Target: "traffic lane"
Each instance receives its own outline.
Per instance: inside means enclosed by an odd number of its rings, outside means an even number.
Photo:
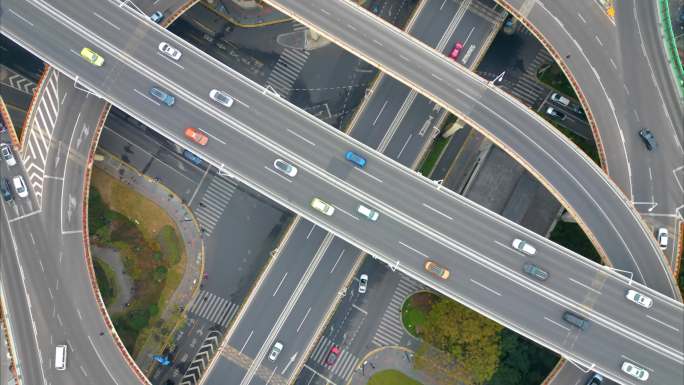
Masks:
[[[324,326],[325,316],[335,301],[330,300],[342,296],[351,296],[357,288],[353,282],[347,287],[342,287],[359,256],[360,251],[339,238],[335,238],[328,249],[318,268],[307,284],[301,296],[277,336],[277,340],[283,343],[285,347],[282,353],[274,363],[267,362],[274,369],[276,364],[281,370],[277,372],[287,377],[290,383],[297,373],[295,369],[308,358],[305,354],[308,347],[318,340],[310,338],[318,328]],[[284,365],[289,365],[290,365],[286,370]]]
[[[442,108],[420,94],[403,120],[388,145],[385,154],[403,165],[407,167],[412,167],[415,162],[420,152],[424,147],[426,142],[431,140],[439,133],[435,126],[437,119],[442,113]]]
[[[343,22],[355,22],[349,18],[351,14],[358,18],[357,22],[364,19],[364,13],[353,7],[346,10],[339,10],[331,11],[335,7],[345,6],[350,7],[350,5],[343,3],[338,3],[326,4],[321,12],[317,9],[312,11],[315,7],[308,7],[304,9],[298,4],[287,1],[280,1],[279,4],[287,4],[290,9],[294,9],[297,14],[304,15],[318,25],[325,25],[331,34],[338,36],[344,36],[348,35],[348,31],[340,28],[338,23],[329,23],[328,17],[323,15],[336,15],[336,17],[347,17]],[[449,101],[453,105],[458,105],[458,101],[451,96],[444,89],[444,84],[440,84],[436,81],[442,79],[433,72],[442,73],[447,73],[444,60],[432,60],[433,71],[414,71],[411,75],[415,77],[425,89],[430,89],[435,96],[440,99]],[[583,166],[575,166],[581,169],[576,171],[584,173],[585,177],[589,177],[593,180],[601,180],[601,182],[594,183],[603,190],[604,195],[599,197],[600,201],[607,201],[601,206],[623,205],[622,198],[612,189],[610,181],[602,175],[594,173],[589,169]],[[379,49],[378,47],[384,47],[379,51],[392,52],[406,52],[403,46],[395,41],[380,41],[373,39],[373,41],[359,40],[354,40],[354,45],[356,49],[367,53],[374,52],[366,56],[376,56]],[[534,162],[530,162],[530,157],[526,160],[534,165],[541,174],[550,181],[551,185],[556,186],[559,190],[568,191],[567,189],[558,187],[563,185],[563,182],[567,183],[567,179],[560,180],[554,175],[545,172],[544,167],[554,163],[548,161],[548,156],[544,156],[544,163]],[[574,208],[581,212],[585,222],[589,222],[589,228],[596,229],[597,225],[588,220],[600,210],[585,210],[584,197],[581,202],[572,194],[566,194],[565,199],[573,198],[570,202]],[[559,142],[560,146],[553,149],[557,153],[563,152],[563,155],[568,156],[574,161],[579,159],[585,161],[586,156],[576,153],[574,149],[566,139]],[[526,143],[522,143],[522,146],[511,146],[510,148],[515,152],[528,154],[525,148],[535,144]],[[641,230],[639,235],[635,234],[631,237],[634,241],[640,239],[644,244],[652,243],[650,239],[646,238],[643,230]],[[544,136],[549,136],[547,125],[543,124],[538,127],[528,125],[529,128],[542,131],[538,132]],[[511,112],[516,115],[520,115],[520,107],[515,104],[508,103],[512,108]],[[416,49],[409,53],[409,60],[416,58],[413,51],[419,51],[423,54],[425,54],[422,49]],[[600,233],[597,237],[608,248],[610,243],[603,239],[603,237]],[[372,29],[367,28],[362,31],[367,35],[373,36]],[[653,253],[658,251],[652,245],[651,250],[643,250],[647,253]],[[389,30],[396,36],[405,37],[394,30]],[[422,55],[422,59],[430,58],[435,55]],[[365,27],[373,27],[371,22],[365,24]],[[502,139],[510,146],[505,137],[499,136]],[[633,214],[629,221],[637,220]],[[480,82],[478,78],[474,78],[474,82]],[[525,120],[529,121],[529,116],[525,115]],[[599,220],[604,224],[605,220]],[[674,289],[670,286],[669,290]],[[488,127],[492,126],[482,125]],[[586,194],[579,194],[583,196]]]
[[[457,57],[456,61],[467,68],[471,67],[475,62],[479,55],[478,54],[481,50],[481,46],[495,25],[478,14],[474,13],[469,9],[461,20],[455,33],[455,40],[453,44],[457,41],[462,43],[463,47]],[[447,45],[447,47],[449,49],[455,45]],[[444,55],[451,51],[444,51]]]
[[[0,235],[4,241],[0,243],[0,263],[3,267],[0,273],[4,298],[4,312],[9,315],[8,319],[13,337],[15,358],[21,372],[22,378],[26,383],[40,384],[45,375],[40,361],[36,359],[41,351],[32,327],[33,323],[29,306],[29,298],[26,290],[26,282],[20,268],[19,256],[23,254],[15,248],[15,243],[9,228],[7,205],[4,201],[0,205],[3,214],[0,223]]]
[[[239,169],[239,168],[238,167],[238,169]]]

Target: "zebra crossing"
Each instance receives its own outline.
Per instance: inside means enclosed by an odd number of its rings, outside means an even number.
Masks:
[[[511,86],[509,93],[529,107],[533,108],[539,105],[544,99],[548,91],[545,85],[539,82],[537,78],[537,73],[541,66],[553,62],[553,60],[546,50],[542,48],[540,48],[531,63],[526,68],[524,74],[519,77],[516,83]]]
[[[211,331],[207,336],[200,347],[183,376],[180,382],[180,385],[194,385],[198,383],[210,360],[213,356],[219,344],[221,336],[221,332],[217,331]]]
[[[41,89],[41,93],[35,102],[34,111],[31,118],[30,124],[26,133],[27,137],[24,145],[22,149],[22,156],[30,184],[38,202],[42,202],[43,183],[48,155],[51,145],[53,132],[56,124],[60,109],[60,104],[58,96],[59,78],[59,72],[50,70]]]
[[[331,373],[336,376],[345,380],[346,381],[356,367],[359,361],[358,357],[344,349],[339,349],[341,350],[336,362],[332,367],[328,366],[325,362],[331,349],[335,344],[325,336],[322,336],[317,345],[314,349],[310,357],[311,360],[321,365],[329,368]]]
[[[238,311],[239,305],[231,302],[219,296],[205,290],[201,290],[195,299],[189,311],[198,317],[219,325],[225,328],[233,317]]]
[[[372,344],[379,346],[398,345],[405,332],[401,318],[401,311],[403,303],[408,296],[416,291],[423,290],[424,286],[406,275],[402,274],[394,293],[384,313],[373,337]]]
[[[266,81],[267,86],[271,86],[277,93],[285,99],[287,99],[292,91],[294,85],[311,52],[304,50],[285,48],[279,58],[274,68]]]
[[[199,207],[196,208],[195,213],[197,215],[202,231],[206,236],[210,236],[213,230],[220,218],[223,212],[229,203],[232,196],[237,186],[235,181],[225,176],[215,175],[200,200]]]

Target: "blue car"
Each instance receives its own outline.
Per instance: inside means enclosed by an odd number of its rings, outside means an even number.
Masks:
[[[358,167],[363,168],[366,164],[366,159],[355,153],[351,151],[347,151],[345,155],[345,158],[350,161],[357,165]]]
[[[188,160],[199,167],[202,163],[202,159],[193,153],[187,150],[183,150],[183,156]]]
[[[160,89],[155,87],[151,87],[149,92],[154,98],[167,105],[168,106],[172,106],[175,102],[175,97]]]

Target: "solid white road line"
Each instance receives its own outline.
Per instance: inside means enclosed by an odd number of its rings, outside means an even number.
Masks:
[[[252,330],[239,351],[242,355],[242,353],[247,344],[251,338],[254,332],[253,330]]]
[[[453,218],[445,214],[430,206],[424,203],[422,205],[427,208],[440,215],[441,215],[450,220],[453,220]]]
[[[566,331],[570,331],[571,330],[567,327],[545,316],[544,319],[566,330]]]
[[[483,288],[484,289],[489,291],[494,294],[498,296],[502,296],[500,295],[502,294],[492,289],[477,281],[473,279],[470,279],[471,282]]]
[[[414,248],[400,241],[399,244],[400,244],[405,247],[425,257],[425,258],[429,258],[430,257],[426,254],[417,250]]]

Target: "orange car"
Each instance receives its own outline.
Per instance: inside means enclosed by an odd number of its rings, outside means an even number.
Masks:
[[[208,141],[208,138],[206,134],[205,134],[200,130],[196,128],[190,127],[189,127],[185,129],[185,136],[193,141],[198,144],[202,145],[206,145]]]

